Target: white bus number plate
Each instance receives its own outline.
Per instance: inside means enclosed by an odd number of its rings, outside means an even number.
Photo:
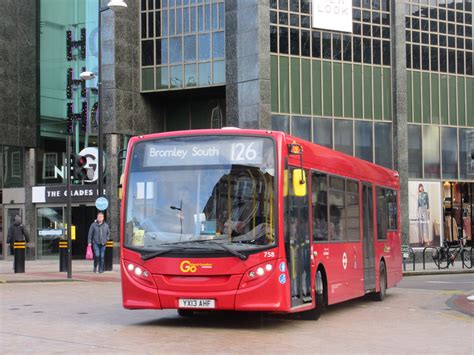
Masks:
[[[207,309],[211,309],[215,308],[215,300],[211,299],[179,299],[179,307],[182,308],[196,308]]]

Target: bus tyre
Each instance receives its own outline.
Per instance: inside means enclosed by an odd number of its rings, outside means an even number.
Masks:
[[[303,319],[311,320],[315,320],[319,319],[324,310],[326,306],[325,297],[325,285],[322,274],[321,270],[317,270],[315,282],[315,287],[316,307],[311,310],[302,313]]]
[[[385,264],[383,261],[380,263],[379,282],[379,292],[375,292],[374,295],[374,300],[379,301],[383,301],[386,295],[387,281]]]
[[[194,311],[193,310],[185,309],[178,309],[177,312],[179,316],[184,317],[192,317],[194,315]]]

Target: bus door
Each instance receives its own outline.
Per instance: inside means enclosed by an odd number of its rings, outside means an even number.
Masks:
[[[375,271],[374,238],[374,219],[373,196],[373,189],[371,185],[363,184],[362,197],[362,209],[363,231],[363,242],[364,264],[364,287],[365,291],[371,291],[375,289]]]
[[[289,193],[287,197],[285,205],[286,209],[286,221],[285,225],[286,231],[286,251],[290,278],[291,290],[291,303],[292,307],[312,302],[312,298],[310,254],[310,236],[309,223],[310,219],[309,200],[307,191],[308,183],[306,183],[306,191],[305,196],[296,196],[293,190],[292,175],[293,168],[289,170]],[[306,171],[306,180],[309,174]]]

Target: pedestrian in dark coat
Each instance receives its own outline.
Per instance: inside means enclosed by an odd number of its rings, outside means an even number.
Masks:
[[[94,273],[98,272],[103,274],[104,270],[104,260],[106,244],[110,237],[110,232],[108,224],[104,220],[104,215],[101,211],[97,215],[97,219],[91,224],[88,235],[88,244],[92,246],[94,254],[94,265],[93,269]]]
[[[14,256],[14,242],[25,241],[29,244],[29,235],[22,223],[21,216],[15,214],[14,221],[9,228],[7,238],[7,243],[9,244],[10,254]],[[15,259],[13,262],[13,270],[15,270]]]
[[[24,226],[22,223],[21,216],[17,215],[14,217],[14,221],[10,226],[8,231],[7,242],[10,246],[10,251],[12,255],[13,253],[13,248],[14,242],[21,241],[26,241],[28,244],[30,240],[29,235]]]

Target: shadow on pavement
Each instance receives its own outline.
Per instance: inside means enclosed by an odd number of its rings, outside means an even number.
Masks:
[[[245,329],[255,329],[273,327],[271,328],[288,327],[288,322],[297,321],[316,321],[314,320],[308,320],[302,317],[301,313],[283,314],[260,312],[213,311],[197,311],[191,316],[182,317],[176,313],[176,317],[166,317],[144,322],[134,323],[135,326],[158,326],[188,328],[193,328],[197,327],[204,328]],[[368,296],[347,301],[327,307],[321,317],[330,316],[345,311],[350,308],[365,306],[376,303]],[[387,293],[386,300],[397,296],[388,294]]]

